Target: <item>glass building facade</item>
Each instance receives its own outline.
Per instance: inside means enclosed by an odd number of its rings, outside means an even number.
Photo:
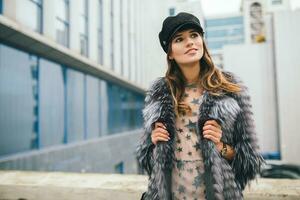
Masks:
[[[88,0],[79,0],[81,6],[79,6],[80,10],[80,19],[79,23],[80,39],[80,51],[81,55],[88,56],[89,54],[88,50],[89,48],[88,43],[89,45],[88,30],[89,30],[88,26],[89,22],[88,15]]]
[[[0,14],[2,14],[3,10],[3,0],[0,0]]]
[[[119,85],[98,78],[89,74],[81,72],[54,62],[0,43],[0,111],[0,157],[26,151],[64,144],[102,137],[102,136],[112,134],[121,133],[125,131],[137,129],[142,127],[142,119],[141,112],[143,105],[144,95],[127,89]],[[107,126],[106,130],[102,128]]]
[[[103,0],[99,0],[98,3],[98,63],[102,65],[103,65],[103,58],[104,54],[103,50],[103,26],[104,18]]]
[[[20,22],[31,29],[39,33],[42,33],[43,31],[42,17],[43,15],[43,4],[42,0],[23,0],[18,2],[20,7],[22,8],[22,13],[26,13],[19,17]]]
[[[66,47],[69,47],[69,29],[70,25],[69,21],[70,11],[70,5],[69,0],[56,0],[56,7],[57,9],[55,10],[56,14],[56,20],[55,24],[56,32],[56,41],[60,44]]]
[[[233,16],[235,17],[218,18],[212,19],[208,19],[205,21],[206,31],[206,36],[207,42],[209,49],[213,50],[220,49],[225,45],[230,44],[239,44],[244,43],[245,40],[244,31],[243,16]]]

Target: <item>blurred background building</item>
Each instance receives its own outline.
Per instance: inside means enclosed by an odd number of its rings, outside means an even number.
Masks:
[[[258,1],[252,0],[243,0],[241,6],[241,10],[244,17],[244,23],[245,43],[237,45],[227,45],[223,47],[223,62],[224,68],[234,72],[239,75],[249,88],[250,94],[252,98],[254,115],[262,153],[268,159],[273,159],[280,160],[285,163],[289,163],[300,164],[300,159],[296,152],[300,150],[297,142],[300,138],[297,130],[297,126],[293,125],[300,117],[300,106],[296,103],[300,98],[299,88],[300,83],[295,74],[300,74],[300,63],[298,59],[297,50],[300,43],[300,38],[296,35],[300,34],[300,30],[297,25],[300,20],[300,11],[291,9],[289,0],[262,0]]]
[[[205,35],[208,46],[210,50],[211,55],[215,64],[221,68],[225,67],[224,66],[223,61],[223,46],[233,44],[241,44],[245,43],[244,22],[244,16],[240,13],[236,13],[234,14],[230,14],[206,17],[205,22],[206,33]]]
[[[248,87],[252,98],[254,115],[262,153],[265,158],[300,164],[300,160],[298,155],[300,138],[297,127],[297,122],[300,117],[300,108],[297,103],[300,99],[299,89],[300,83],[300,64],[297,53],[300,45],[299,34],[300,10],[292,10],[288,0],[241,0],[239,11],[227,14],[205,16],[201,0],[156,0],[150,1],[128,0],[0,0],[0,165],[0,169],[12,169],[58,171],[125,173],[135,173],[139,171],[134,152],[142,131],[142,111],[146,87],[157,77],[163,76],[166,70],[166,56],[159,45],[158,36],[163,18],[183,11],[195,14],[204,26],[206,40],[216,66],[235,73],[242,78]]]
[[[2,169],[20,169],[43,170],[74,171],[131,172],[136,172],[136,161],[133,153],[139,131],[142,126],[141,110],[143,106],[145,82],[142,78],[143,68],[138,56],[139,42],[138,27],[137,22],[138,18],[136,10],[140,3],[136,0],[121,1],[99,0],[5,0],[0,2],[1,11],[0,20],[0,111],[0,165]]]

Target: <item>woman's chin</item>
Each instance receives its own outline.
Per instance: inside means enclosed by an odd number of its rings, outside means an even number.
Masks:
[[[177,63],[180,65],[193,65],[199,63],[200,59],[201,58],[194,58],[196,59],[191,59],[180,62]]]

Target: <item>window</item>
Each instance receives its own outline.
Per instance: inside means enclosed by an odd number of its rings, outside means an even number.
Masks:
[[[131,61],[132,49],[131,50],[132,46],[132,35],[131,31],[132,23],[132,16],[131,18],[132,14],[131,12],[132,5],[130,0],[129,0],[128,7],[127,16],[128,14],[128,46],[127,50],[128,64],[128,74],[129,79],[132,79],[131,71],[132,67],[131,65],[132,65]]]
[[[56,0],[56,10],[55,8],[56,16],[55,26],[56,30],[56,41],[60,44],[66,47],[69,47],[69,0]]]
[[[2,44],[0,44],[0,125],[0,157],[16,153],[39,149],[47,147],[75,142],[98,137],[107,133],[112,134],[123,133],[124,131],[137,129],[142,127],[143,120],[142,115],[142,109],[144,105],[144,95],[130,90],[120,85],[101,80],[97,77],[74,70],[62,65]],[[115,168],[117,172],[121,173],[125,170],[123,164],[119,163]],[[103,134],[99,133],[104,130]]]
[[[124,172],[124,164],[125,163],[121,162],[115,165],[115,173],[118,173],[123,174]]]
[[[121,132],[121,119],[122,115],[121,106],[121,92],[122,92],[119,86],[115,84],[111,83],[108,83],[107,91],[108,99],[108,132],[109,134],[113,134]]]
[[[262,17],[262,6],[260,3],[254,2],[256,3],[251,4],[250,9],[250,31],[252,42],[254,43],[258,42],[256,41],[256,37],[263,35],[264,35],[263,31],[264,27],[264,25]]]
[[[40,137],[39,144],[40,148],[52,146],[59,144],[63,144],[64,135],[65,127],[65,120],[64,122],[65,114],[65,110],[64,106],[65,102],[63,69],[61,65],[41,58],[39,64],[39,108],[39,127]]]
[[[142,127],[142,109],[144,105],[143,102],[144,98],[143,96],[128,90],[122,86],[111,83],[108,83],[107,91],[108,99],[108,133],[113,134],[120,133],[124,131],[131,130]]]
[[[257,3],[252,3],[254,4],[251,4],[250,10],[250,14],[251,18],[256,19],[260,19],[262,16],[262,8],[261,4]]]
[[[0,44],[0,100],[0,131],[0,156],[29,150],[38,148],[38,116],[39,112],[37,107],[39,103],[38,97],[38,59],[37,57],[10,47]]]
[[[222,41],[218,42],[209,42],[208,45],[209,49],[221,49],[223,47],[224,43],[225,42]]]
[[[175,8],[170,8],[169,11],[169,15],[171,16],[175,16]]]
[[[66,72],[66,104],[67,108],[66,112],[67,116],[66,124],[67,128],[67,137],[66,142],[69,143],[71,142],[83,140],[85,136],[85,126],[84,111],[85,107],[84,103],[85,85],[85,75],[82,73],[71,69],[67,69]]]
[[[120,48],[121,64],[121,73],[123,76],[124,72],[124,58],[123,43],[124,39],[123,41],[123,0],[120,0],[120,17],[119,15],[120,23]]]
[[[206,20],[206,24],[208,27],[215,26],[221,26],[232,25],[243,24],[243,17],[238,16],[238,17],[227,18],[221,19],[212,19]]]
[[[80,19],[79,23],[80,41],[80,51],[81,55],[88,56],[88,0],[82,0],[81,3],[82,3],[80,7]]]
[[[100,106],[101,106],[100,91],[100,80],[96,77],[86,74],[85,77],[86,81],[85,86],[85,94],[84,98],[85,104],[85,128],[86,138],[90,139],[91,138],[95,138],[99,137],[100,133],[100,113],[102,112]]]
[[[98,14],[99,12],[98,20],[99,18],[98,25],[98,63],[102,65],[103,65],[103,15],[104,17],[103,12],[103,0],[99,0],[99,9]]]
[[[111,8],[110,12],[111,24],[110,23],[111,27],[110,40],[111,46],[110,44],[111,48],[110,48],[111,50],[110,54],[111,60],[111,68],[114,69],[114,2],[113,4],[114,0],[111,0]]]
[[[242,27],[238,28],[231,28],[229,27],[226,29],[215,30],[207,31],[207,37],[210,38],[214,38],[230,36],[238,36],[243,35],[243,29]]]
[[[26,26],[37,32],[42,33],[42,0],[24,0],[22,1],[18,1],[18,4],[19,2],[21,9],[22,7],[21,12],[17,13],[19,21]]]
[[[282,0],[272,0],[272,5],[278,5],[282,4]]]
[[[3,10],[2,11],[3,7],[3,2],[4,1],[0,0],[0,14],[2,14]]]

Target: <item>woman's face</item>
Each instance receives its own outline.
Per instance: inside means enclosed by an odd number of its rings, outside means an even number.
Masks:
[[[193,29],[189,29],[184,31],[176,33],[176,34],[172,41],[171,46],[171,52],[169,55],[169,59],[175,59],[176,63],[180,65],[192,64],[199,61],[202,58],[203,54],[203,41],[201,36],[198,32]]]

